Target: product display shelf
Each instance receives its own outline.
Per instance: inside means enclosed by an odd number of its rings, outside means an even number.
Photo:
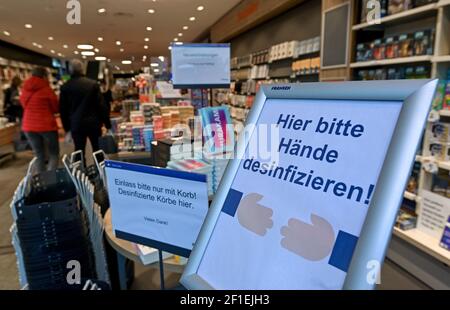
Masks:
[[[437,3],[437,7],[439,7],[450,6],[450,0],[441,0]]]
[[[383,66],[388,65],[405,64],[423,62],[431,62],[433,58],[433,56],[429,55],[421,55],[423,56],[419,56],[405,57],[388,59],[380,60],[375,60],[360,62],[354,62],[350,64],[350,67],[353,68],[369,67],[376,66]]]
[[[436,13],[436,9],[445,4],[442,3],[432,3],[395,14],[386,16],[380,19],[379,23],[371,23],[367,22],[358,24],[352,26],[352,30],[358,30],[370,27],[378,26],[384,24],[388,24],[401,23],[409,20],[413,20],[427,16],[432,15]],[[440,1],[443,2],[448,2],[446,1]]]
[[[441,56],[435,56],[432,58],[432,62],[435,63],[437,63],[450,62],[450,55],[445,55]]]
[[[394,226],[394,235],[411,244],[415,246],[438,260],[446,265],[450,266],[450,251],[443,248],[439,245],[439,240],[428,235],[417,229],[413,229],[404,231]]]
[[[450,117],[450,110],[440,110],[439,112],[440,116],[446,117]]]

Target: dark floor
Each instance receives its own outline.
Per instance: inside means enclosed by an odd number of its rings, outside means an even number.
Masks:
[[[11,242],[9,230],[12,223],[12,219],[9,204],[15,189],[25,173],[28,164],[32,157],[31,152],[25,152],[17,155],[17,159],[3,163],[0,167],[0,290],[10,290],[19,289],[15,254]],[[382,268],[381,283],[379,289],[386,290],[401,289],[410,290],[429,289],[425,284],[412,277],[398,266],[387,260]],[[135,269],[135,280],[131,288],[136,290],[159,289],[159,271],[156,269],[149,269],[136,264]],[[167,274],[167,287],[175,287],[180,276],[175,274]],[[63,153],[65,148],[62,147]]]

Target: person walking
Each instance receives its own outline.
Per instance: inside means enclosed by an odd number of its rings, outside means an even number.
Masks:
[[[24,111],[22,125],[22,129],[26,136],[37,159],[37,169],[39,173],[44,171],[48,168],[48,170],[53,170],[57,169],[59,162],[59,152],[58,131],[55,115],[59,110],[58,99],[49,84],[48,73],[46,69],[42,67],[36,67],[32,72],[32,76],[24,82],[20,98],[20,102]],[[48,167],[46,165],[46,154],[48,150]]]
[[[22,83],[21,79],[17,76],[14,76],[9,87],[4,91],[4,104],[3,108],[5,117],[8,118],[8,122],[15,122],[22,119],[23,114],[23,110],[19,100],[20,94],[20,87]]]
[[[71,63],[71,79],[61,87],[60,96],[60,112],[61,118],[65,132],[71,135],[76,151],[82,150],[84,155],[88,138],[94,152],[99,150],[99,139],[102,134],[102,127],[111,128],[109,114],[104,105],[101,91],[97,82],[84,76],[83,62],[74,59]]]

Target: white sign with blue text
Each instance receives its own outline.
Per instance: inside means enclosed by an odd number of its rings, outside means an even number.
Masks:
[[[265,103],[256,125],[275,125],[280,131],[273,142],[279,157],[275,160],[268,160],[257,154],[247,154],[242,158],[196,273],[213,288],[221,289],[342,289],[353,253],[366,217],[369,207],[402,107],[401,101],[288,100],[268,99]],[[248,145],[262,145],[255,128]]]
[[[206,176],[199,174],[185,172],[114,161],[106,161],[106,173],[109,197],[112,210],[112,223],[114,232],[118,238],[149,246],[188,258],[208,211],[208,202]]]

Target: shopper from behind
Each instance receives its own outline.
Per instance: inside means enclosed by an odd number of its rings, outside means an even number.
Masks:
[[[42,172],[46,170],[46,154],[48,150],[48,170],[53,170],[57,169],[59,161],[59,147],[57,125],[55,115],[59,110],[57,97],[49,85],[48,74],[46,69],[42,67],[38,67],[32,70],[32,77],[25,81],[22,90],[20,101],[24,110],[23,117],[22,128],[28,140],[37,159],[37,168],[38,172]]]
[[[84,76],[84,66],[82,62],[74,59],[71,63],[71,79],[61,87],[60,96],[60,113],[62,122],[66,133],[71,135],[75,146],[75,151],[82,150],[84,155],[88,138],[95,153],[99,148],[99,139],[102,134],[102,127],[111,128],[108,111],[103,103],[102,93],[97,82]]]
[[[8,120],[10,122],[15,122],[18,120],[20,121],[22,117],[23,111],[22,107],[19,100],[20,92],[20,87],[22,83],[21,79],[16,75],[12,80],[11,85],[4,92],[4,103],[3,107],[4,111],[4,115]]]

